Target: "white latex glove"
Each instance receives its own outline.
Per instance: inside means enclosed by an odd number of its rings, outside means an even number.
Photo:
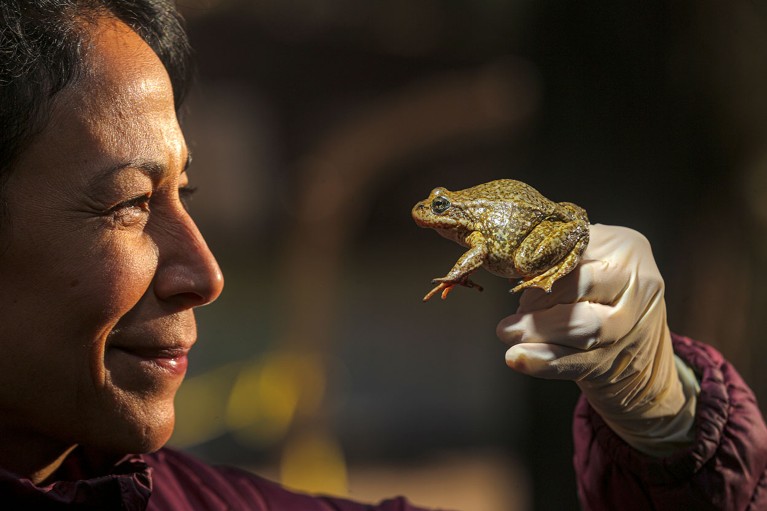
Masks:
[[[550,294],[535,288],[524,290],[517,313],[502,320],[497,327],[498,337],[512,346],[506,353],[507,364],[519,372],[542,378],[572,380],[576,382],[592,406],[616,433],[639,451],[663,457],[690,443],[698,386],[694,374],[673,352],[666,317],[663,280],[654,261],[648,241],[638,232],[622,227],[591,225],[589,245],[576,269],[555,283]]]

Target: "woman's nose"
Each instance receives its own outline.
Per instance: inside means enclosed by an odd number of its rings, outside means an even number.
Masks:
[[[154,292],[161,300],[175,302],[186,309],[205,305],[215,300],[223,290],[224,280],[219,265],[193,220],[185,212],[179,221],[165,229],[163,240],[158,241],[159,256],[157,273],[154,284]]]

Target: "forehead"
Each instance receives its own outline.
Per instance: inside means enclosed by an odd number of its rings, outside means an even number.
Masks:
[[[172,88],[169,77],[161,61],[141,37],[120,21],[105,17],[97,22],[90,30],[85,51],[86,71],[72,86],[63,91],[57,101],[54,110],[54,118],[61,116],[98,120],[104,118],[121,122],[133,121],[147,114],[161,114],[175,116]]]
[[[43,171],[53,163],[71,169],[84,169],[80,172],[85,175],[89,170],[113,166],[132,161],[153,161],[169,167],[183,164],[186,157],[184,141],[177,121],[171,83],[163,64],[149,46],[131,29],[117,20],[103,18],[90,27],[84,54],[87,61],[86,72],[56,97],[49,124],[22,156],[21,161],[28,160],[25,171]]]
[[[107,95],[119,96],[130,95],[143,95],[163,92],[170,84],[167,72],[157,56],[141,37],[121,21],[110,18],[101,18],[91,29],[85,54],[89,64],[88,71],[81,81],[80,93],[90,88],[86,97],[98,100]],[[95,85],[103,94],[94,97],[90,93]]]

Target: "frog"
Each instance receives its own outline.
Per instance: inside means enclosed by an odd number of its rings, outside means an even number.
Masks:
[[[483,290],[468,277],[481,267],[498,276],[514,281],[522,279],[510,290],[515,293],[525,289],[535,287],[549,293],[557,280],[571,272],[578,264],[589,241],[589,220],[585,210],[572,202],[552,202],[530,185],[514,179],[499,179],[454,192],[442,187],[434,188],[426,199],[418,202],[412,209],[412,217],[419,227],[435,229],[442,236],[468,248],[444,277],[432,279],[432,284],[438,284],[423,297],[424,303],[440,292],[443,300],[456,285]]]

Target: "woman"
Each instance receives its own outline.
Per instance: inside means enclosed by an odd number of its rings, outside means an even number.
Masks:
[[[168,0],[5,0],[0,6],[0,192],[3,206],[0,218],[0,350],[0,499],[12,509],[128,509],[415,510],[401,498],[372,507],[343,500],[296,494],[241,470],[212,467],[163,446],[174,426],[173,398],[186,370],[186,357],[196,338],[193,308],[215,301],[224,284],[219,267],[184,207],[189,154],[175,114],[183,101],[189,74],[187,41],[177,14]],[[557,283],[552,294],[526,290],[518,313],[500,322],[497,334],[511,345],[506,360],[513,369],[536,376],[576,380],[584,393],[576,415],[576,463],[581,500],[587,509],[671,509],[759,509],[765,506],[766,429],[749,389],[712,348],[668,334],[662,283],[646,240],[631,230],[592,225],[591,242],[580,267]]]

